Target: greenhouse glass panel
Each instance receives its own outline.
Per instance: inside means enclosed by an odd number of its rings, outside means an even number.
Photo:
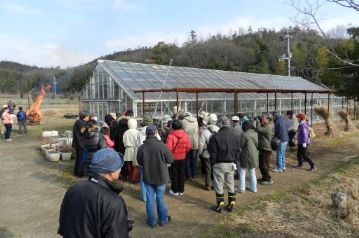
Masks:
[[[136,90],[149,89],[153,90],[182,88],[197,89],[213,89],[264,90],[296,90],[300,91],[307,90],[315,90],[328,91],[328,88],[316,84],[299,77],[293,77],[274,75],[204,69],[150,64],[143,64],[103,60],[99,60],[89,81],[83,90],[81,97],[84,103],[88,103],[90,110],[101,114],[106,110],[116,110],[115,106],[118,105],[117,111],[132,109],[136,112],[142,113],[142,93]],[[214,92],[198,92],[198,102],[199,111],[203,110],[220,113],[233,113],[234,93]],[[176,104],[176,92],[149,92],[144,94],[148,111],[155,110],[151,113],[161,114],[168,113]],[[267,112],[267,93],[239,93],[238,95],[238,112],[257,114]],[[196,114],[196,93],[188,93],[180,92],[178,98],[180,107]],[[285,94],[277,93],[277,111],[283,113],[291,108],[291,94]],[[304,110],[304,93],[293,93],[293,110],[299,112]],[[342,99],[331,94],[330,105],[334,114],[341,109],[346,109],[346,105],[342,106]],[[313,106],[327,106],[327,94],[313,94]],[[274,93],[270,92],[268,96],[268,111],[274,111]],[[311,94],[307,93],[307,113],[310,113]]]

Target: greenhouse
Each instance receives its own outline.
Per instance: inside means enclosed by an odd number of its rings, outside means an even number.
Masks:
[[[270,112],[284,113],[289,110],[296,112],[306,112],[312,122],[320,119],[314,112],[313,108],[319,106],[328,107],[335,116],[339,110],[348,110],[354,107],[353,101],[335,95],[333,91],[323,85],[319,85],[299,77],[293,77],[265,74],[261,74],[183,67],[148,64],[133,63],[104,60],[98,60],[91,77],[83,89],[81,95],[82,109],[87,110],[103,118],[108,112],[119,112],[132,109],[137,119],[146,113],[158,118],[165,114],[171,115],[171,109],[176,106],[195,115],[202,111],[226,115],[241,113],[253,115]]]

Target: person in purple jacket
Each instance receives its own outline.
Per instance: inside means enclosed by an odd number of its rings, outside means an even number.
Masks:
[[[317,170],[316,166],[312,160],[309,156],[308,149],[310,143],[309,132],[309,126],[305,118],[306,117],[304,113],[299,113],[297,116],[299,123],[297,134],[298,149],[297,152],[298,166],[297,164],[296,168],[301,169],[303,166],[303,162],[305,161],[309,163],[310,167],[307,171],[313,171]]]

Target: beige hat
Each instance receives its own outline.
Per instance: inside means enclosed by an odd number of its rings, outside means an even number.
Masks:
[[[111,112],[111,113],[108,114],[111,116],[115,121],[117,117],[116,114]]]
[[[8,105],[3,105],[2,108],[4,108],[8,107]]]

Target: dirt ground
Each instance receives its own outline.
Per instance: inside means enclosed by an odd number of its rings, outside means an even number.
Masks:
[[[0,237],[59,237],[57,234],[59,210],[62,199],[67,188],[78,180],[72,176],[73,161],[47,162],[39,149],[41,131],[47,129],[58,129],[63,131],[71,128],[74,120],[68,119],[59,119],[60,112],[55,114],[49,113],[42,125],[29,127],[29,135],[17,135],[17,131],[13,132],[13,142],[6,142],[0,139],[0,171],[1,177],[0,184],[1,188],[0,199]],[[171,223],[163,227],[149,228],[145,223],[146,217],[145,204],[139,200],[139,186],[126,183],[122,194],[127,204],[129,212],[129,217],[136,221],[134,229],[131,233],[131,237],[209,237],[212,228],[222,222],[228,214],[224,212],[221,216],[212,210],[215,203],[215,192],[202,190],[203,176],[186,184],[184,197],[172,197],[166,193],[166,199],[172,219]],[[323,178],[334,172],[339,165],[345,162],[346,157],[359,154],[359,135],[345,135],[341,138],[330,139],[316,138],[311,149],[311,154],[319,169],[314,172],[309,172],[292,168],[295,164],[295,152],[289,152],[287,160],[287,170],[283,173],[273,175],[274,184],[269,186],[258,185],[258,193],[254,194],[248,191],[242,194],[237,194],[237,209],[269,195],[280,194],[291,191],[310,181]],[[256,175],[259,177],[259,170]]]

